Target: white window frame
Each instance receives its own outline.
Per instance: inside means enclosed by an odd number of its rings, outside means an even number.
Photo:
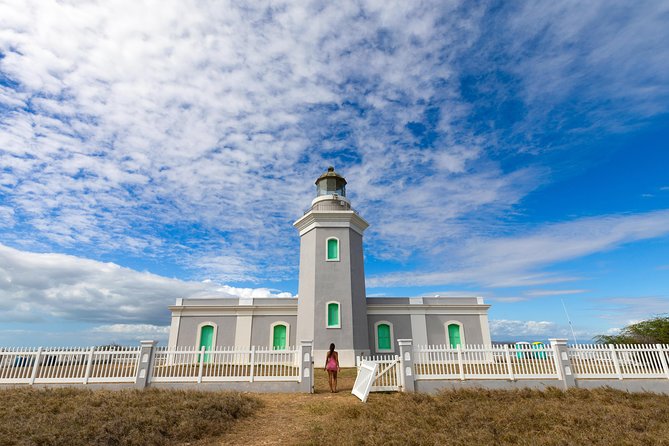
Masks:
[[[286,328],[286,343],[284,349],[290,349],[290,323],[283,321],[276,321],[270,325],[269,344],[268,344],[271,350],[274,346],[274,330],[275,326],[280,325],[284,325]]]
[[[338,237],[328,237],[325,242],[325,257],[326,261],[331,262],[339,262],[340,260],[341,243]],[[328,256],[328,246],[329,240],[336,240],[337,242],[337,257],[334,259],[329,259]]]
[[[340,329],[341,327],[341,306],[340,302],[336,301],[327,301],[325,307],[325,321],[326,329]],[[331,325],[333,326],[328,325],[329,307],[330,304],[337,304],[338,308],[338,323],[335,325]]]
[[[448,326],[454,324],[459,326],[460,330],[460,335],[461,347],[466,345],[464,325],[462,322],[455,320],[450,320],[444,323],[446,343],[447,348],[451,348],[450,336],[449,335]]]
[[[195,347],[198,349],[200,348],[201,335],[202,327],[210,325],[213,326],[213,330],[212,349],[216,350],[217,343],[218,325],[211,321],[206,321],[199,324],[198,323],[197,330]]]
[[[395,346],[394,327],[393,323],[385,320],[377,321],[374,326],[375,351],[379,353],[395,353]],[[388,325],[390,329],[390,341],[391,349],[380,349],[379,347],[378,330],[378,326],[382,324]]]

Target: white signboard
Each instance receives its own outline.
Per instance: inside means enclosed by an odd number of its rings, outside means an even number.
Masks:
[[[378,367],[378,363],[370,361],[363,360],[358,370],[358,374],[355,383],[353,387],[352,394],[359,398],[362,402],[366,402],[368,396],[373,383],[375,379]]]

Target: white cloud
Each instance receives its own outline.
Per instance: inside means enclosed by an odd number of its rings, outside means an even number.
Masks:
[[[630,117],[608,116],[627,109],[643,117],[667,112],[667,29],[661,18],[668,7],[660,2],[631,6],[617,3],[607,15],[609,2],[510,5],[497,17],[484,4],[396,2],[279,3],[113,1],[81,3],[45,0],[30,2],[2,2],[0,20],[0,70],[7,81],[0,86],[0,191],[4,200],[0,213],[0,230],[6,242],[24,249],[73,252],[91,258],[114,252],[178,263],[198,278],[211,277],[224,282],[294,278],[298,260],[296,235],[291,225],[311,199],[314,178],[331,162],[348,177],[354,205],[372,224],[367,235],[368,253],[380,259],[438,258],[477,234],[490,232],[489,221],[498,222],[529,193],[555,174],[537,162],[517,170],[497,161],[506,152],[551,150],[533,137],[575,110],[563,104],[576,96],[589,115],[582,126],[618,126]],[[507,83],[496,85],[493,74],[483,73],[485,91],[498,91],[525,111],[525,117],[505,135],[490,116],[479,119],[474,99],[463,96],[463,79],[482,70],[507,71],[518,90],[513,98]],[[504,278],[506,285],[564,281],[565,276],[523,274]],[[480,268],[465,265],[456,277],[479,278]],[[419,281],[450,284],[456,276],[428,278],[424,273]],[[485,275],[502,284],[502,270]],[[499,32],[489,33],[491,19]]]
[[[502,170],[485,149],[491,144],[464,125],[470,109],[460,92],[460,61],[483,34],[484,6],[469,6],[464,13],[458,2],[439,4],[393,3],[294,4],[274,3],[252,4],[185,2],[170,4],[137,1],[92,3],[44,2],[4,3],[0,36],[0,69],[12,83],[0,96],[8,110],[0,119],[0,155],[5,166],[0,187],[15,215],[5,225],[7,240],[29,249],[129,253],[180,262],[201,278],[215,274],[219,281],[288,278],[296,273],[297,239],[290,224],[309,202],[313,180],[328,163],[336,163],[350,179],[355,204],[373,224],[368,237],[376,257],[401,259],[472,233],[477,224],[461,220],[469,214],[482,222],[513,206],[541,182],[547,171],[534,166],[516,171]],[[424,132],[438,135],[429,147],[420,147]],[[426,131],[410,131],[408,123],[420,124]]]
[[[138,342],[142,340],[155,340],[166,344],[169,333],[169,326],[160,326],[148,324],[111,324],[96,326],[90,330],[96,338],[104,338],[107,343],[123,343]]]
[[[164,325],[169,322],[169,312],[166,306],[174,304],[175,299],[189,296],[206,297],[291,297],[290,293],[281,293],[265,288],[236,288],[211,282],[188,282],[124,268],[112,263],[104,263],[68,255],[32,253],[17,250],[0,244],[0,305],[4,308],[0,318],[6,322],[40,322],[62,320],[103,324],[96,331],[142,334],[162,333]]]
[[[241,288],[224,285],[224,286],[216,288],[216,291],[222,292],[227,295],[236,296],[243,298],[271,298],[269,297],[289,298],[293,297],[291,293],[285,292],[277,292],[277,290],[265,288]]]
[[[533,321],[511,320],[505,320],[490,320],[490,325],[491,335],[496,338],[502,339],[509,338],[520,338],[528,336],[541,336],[545,337],[556,333],[560,331],[559,327],[554,322],[546,321]]]

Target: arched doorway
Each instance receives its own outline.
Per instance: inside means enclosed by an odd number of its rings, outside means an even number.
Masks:
[[[200,351],[204,347],[206,351],[212,350],[213,346],[214,336],[214,327],[211,325],[203,325],[200,330],[200,342],[198,347]],[[209,355],[205,354],[204,359],[205,363],[209,361]]]
[[[454,324],[449,324],[447,328],[448,332],[449,344],[450,348],[457,348],[458,345],[462,345],[461,325],[452,323]]]
[[[274,350],[281,350],[286,349],[287,343],[287,326],[282,324],[278,324],[273,326],[272,341],[272,346]]]

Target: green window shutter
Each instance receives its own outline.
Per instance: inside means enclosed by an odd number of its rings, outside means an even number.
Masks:
[[[389,350],[393,347],[391,345],[390,326],[387,324],[381,324],[377,326],[377,337],[378,343],[377,350]]]
[[[337,260],[339,257],[339,253],[338,240],[336,239],[329,239],[327,242],[327,260]]]
[[[340,325],[339,312],[339,304],[335,303],[329,303],[328,306],[328,313],[327,311],[328,316],[327,327],[336,327]]]
[[[286,348],[286,325],[275,325],[273,329],[273,349],[277,350],[281,350]]]
[[[213,343],[214,327],[210,325],[206,325],[201,328],[200,339],[200,343],[199,347],[200,351],[204,346],[205,350],[212,350]],[[205,353],[204,361],[207,362],[209,361],[209,355]]]
[[[461,337],[460,326],[456,324],[448,324],[449,343],[451,348],[455,348],[459,345],[461,345]]]

